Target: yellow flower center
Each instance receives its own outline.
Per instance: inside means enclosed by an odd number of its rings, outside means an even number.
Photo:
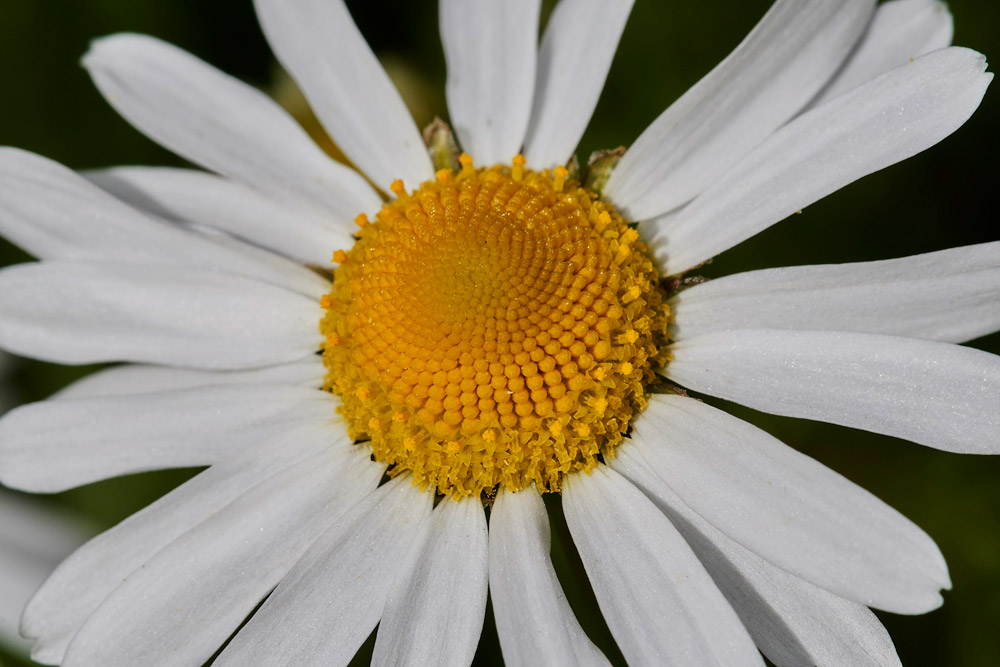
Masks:
[[[393,187],[398,199],[385,205],[371,224],[362,214],[357,242],[349,252],[337,251],[333,289],[324,299],[326,388],[339,396],[352,438],[369,440],[375,459],[390,465],[390,474],[411,471],[417,484],[456,496],[489,492],[500,484],[514,491],[535,483],[540,491],[559,491],[562,475],[594,467],[600,455],[609,456],[645,402],[645,388],[654,378],[653,368],[665,362],[667,314],[649,250],[615,210],[567,176],[565,168],[542,172],[528,170],[519,155],[512,166],[475,169],[466,155],[459,174],[446,169],[409,195],[398,181]]]

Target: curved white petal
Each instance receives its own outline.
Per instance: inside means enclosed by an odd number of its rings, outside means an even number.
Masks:
[[[69,385],[50,398],[59,400],[103,397],[121,395],[132,395],[231,384],[265,384],[288,385],[315,388],[321,387],[326,373],[321,357],[314,355],[297,362],[243,371],[216,372],[160,366],[138,365],[128,364],[97,371]]]
[[[331,430],[328,423],[295,429],[276,437],[246,443],[246,451],[236,458],[211,467],[81,547],[60,565],[33,597],[25,609],[22,622],[23,635],[37,639],[32,655],[35,660],[47,664],[58,664],[62,661],[69,642],[89,616],[131,573],[154,557],[159,551],[189,530],[205,521],[262,481],[303,460],[323,452],[331,456],[342,456],[340,451],[352,445],[344,429]]]
[[[331,290],[331,281],[299,261],[286,257],[272,251],[208,228],[200,228],[196,225],[185,226],[180,229],[186,233],[194,233],[222,249],[232,256],[239,258],[241,268],[223,269],[228,273],[233,273],[265,282],[281,288],[290,289],[315,300],[320,299]],[[221,270],[210,264],[192,262],[190,265],[198,269]],[[176,265],[187,266],[187,263],[176,262]]]
[[[165,266],[154,269],[140,265],[56,262],[14,266],[0,271],[0,345],[14,353],[69,364],[128,361],[218,369],[240,369],[296,361],[319,349],[321,340],[318,324],[322,312],[318,303],[299,294],[247,278],[201,270]]]
[[[35,554],[30,554],[10,545],[0,542],[0,646],[17,655],[27,656],[31,647],[31,642],[20,635],[18,629],[19,618],[24,604],[58,561],[40,557]]]
[[[736,274],[696,285],[679,293],[669,304],[675,320],[670,330],[675,341],[723,330],[768,328],[777,329],[853,331],[867,333],[879,333],[960,343],[1000,329],[1000,241],[883,261],[780,268]]]
[[[241,182],[283,196],[292,193],[326,209],[345,220],[351,220],[361,211],[376,211],[381,205],[380,198],[358,173],[329,159],[286,112],[260,91],[220,71],[180,49],[152,37],[133,34],[120,34],[96,40],[82,61],[105,99],[135,127],[162,145],[197,164]]]
[[[798,117],[763,142],[685,208],[641,225],[668,276],[690,269],[855,180],[914,155],[941,141],[961,126],[978,107],[993,75],[985,73],[986,59],[975,51],[954,47],[922,56]]]
[[[940,589],[951,587],[946,564],[933,540],[906,518],[868,492],[818,462],[798,452],[750,424],[696,400],[679,396],[655,395],[631,435],[651,467],[695,511],[729,537],[778,566],[832,592],[865,605],[900,613],[923,613],[941,605]]]
[[[18,632],[19,622],[23,606],[60,560],[89,537],[89,530],[65,514],[54,511],[29,498],[0,489],[0,643],[27,655],[30,645]]]
[[[401,574],[389,596],[379,627],[371,665],[425,665],[467,667],[472,664],[481,632],[486,608],[488,580],[488,539],[486,517],[480,498],[475,496],[456,501],[446,498],[440,502],[422,533],[411,548],[418,555],[413,567]]]
[[[802,665],[851,665],[857,667],[887,667],[900,665],[890,637],[875,615],[864,605],[846,600],[802,580],[769,563],[724,535],[687,506],[650,467],[642,454],[649,449],[626,442],[616,449],[616,456],[608,463],[649,496],[679,530],[735,610],[762,653],[779,667],[798,667]]]
[[[657,118],[632,145],[609,179],[603,193],[633,220],[647,219],[678,207],[708,188],[720,175],[799,111],[835,72],[863,32],[874,8],[874,0],[778,0],[738,47],[729,56]]]
[[[609,662],[583,631],[569,606],[550,559],[551,532],[544,504],[534,487],[516,493],[503,489],[497,496],[491,512],[489,530],[489,568],[490,592],[496,624],[505,664],[516,667],[565,662],[582,666],[607,666]]]
[[[936,0],[890,0],[879,5],[864,35],[840,70],[811,102],[808,108],[819,106],[841,94],[917,57],[951,45],[953,34],[953,19],[946,3]]]
[[[63,664],[131,667],[150,664],[183,666],[204,664],[332,523],[352,505],[375,488],[385,468],[370,461],[366,450],[351,450],[348,461],[325,453],[301,462],[264,481],[196,527],[179,537],[129,576],[94,612],[69,644]]]
[[[193,223],[226,232],[251,243],[303,262],[328,267],[334,250],[350,248],[354,244],[350,220],[333,218],[328,212],[289,197],[281,198],[211,173],[192,169],[135,166],[85,172],[84,176],[103,189],[131,205],[169,220]]]
[[[256,278],[308,294],[322,295],[326,282],[302,266],[259,249],[166,224],[124,204],[69,169],[51,160],[19,149],[0,147],[0,234],[42,260],[111,261],[149,266],[168,265],[218,270]]]
[[[387,191],[393,179],[401,178],[408,189],[416,188],[423,181],[433,177],[433,168],[422,138],[401,97],[358,30],[342,0],[255,0],[254,4],[262,27],[278,59],[299,84],[316,115],[343,153],[379,187]]]
[[[594,111],[634,0],[560,0],[549,18],[539,51],[533,106],[525,142],[524,154],[531,168],[552,168],[566,163],[573,153]]]
[[[569,475],[565,481],[562,497],[567,522],[606,621],[626,660],[631,664],[668,665],[764,665],[759,654],[741,622],[681,535],[653,503],[621,475],[601,464],[588,474]]]
[[[216,386],[133,395],[39,402],[17,408],[0,419],[0,480],[9,487],[38,492],[55,492],[116,476],[151,470],[210,465],[240,453],[251,441],[288,431],[305,424],[327,423],[336,419],[336,399],[317,389],[278,385],[246,385],[242,386]]]
[[[322,535],[216,660],[218,667],[276,664],[346,665],[378,622],[397,576],[418,554],[412,553],[411,548],[423,524],[431,514],[433,494],[418,490],[406,475],[386,484],[360,501]]]
[[[472,156],[478,164],[487,166],[509,162],[521,149],[527,132],[535,85],[541,0],[439,0],[440,30],[447,68],[446,96],[452,125],[464,151]]]
[[[665,370],[669,378],[689,388],[774,414],[813,419],[890,435],[946,451],[983,454],[1000,453],[1000,356],[952,344],[881,335],[837,332],[765,330],[722,331],[683,341],[672,347],[674,357]]]

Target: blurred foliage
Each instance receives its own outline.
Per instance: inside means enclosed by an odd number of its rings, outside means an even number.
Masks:
[[[174,43],[248,82],[267,88],[275,85],[275,65],[247,0],[6,0],[0,6],[0,62],[4,63],[3,104],[0,110],[0,143],[29,149],[78,169],[129,163],[179,165],[179,160],[132,129],[104,103],[77,62],[92,38],[119,31],[145,32]],[[950,565],[954,586],[941,610],[915,618],[881,614],[905,665],[997,665],[1000,647],[1000,458],[961,457],[850,429],[774,417],[726,406],[872,491],[923,527],[939,544]],[[703,271],[710,276],[770,266],[889,258],[1000,238],[994,211],[1000,96],[994,84],[977,114],[955,135],[921,155],[869,177],[829,197],[722,256]],[[656,115],[720,61],[743,37],[768,7],[768,0],[720,0],[707,4],[661,0],[637,0],[609,79],[579,153],[583,160],[592,150],[629,144]],[[398,76],[417,89],[417,122],[427,123],[435,113],[446,117],[443,91],[444,63],[437,31],[437,12],[434,0],[357,0],[348,3],[361,29],[382,59],[407,65]],[[71,506],[105,525],[112,525],[188,477],[191,472],[175,471],[107,481],[47,499],[50,503]],[[595,606],[556,503],[549,501],[555,534],[554,559],[583,625],[613,656],[617,652]],[[1000,58],[1000,4],[981,0],[952,0],[949,5],[956,18],[955,42]],[[90,370],[19,360],[12,387],[21,401],[38,400]],[[476,664],[500,664],[498,642],[489,616]],[[22,252],[0,241],[0,265],[27,260]],[[1000,353],[1000,335],[972,342],[981,349]],[[5,664],[25,664],[9,656]]]

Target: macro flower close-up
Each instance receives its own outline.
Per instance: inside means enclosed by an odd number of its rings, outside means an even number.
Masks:
[[[94,371],[0,418],[0,484],[23,493],[60,494],[115,478],[175,468],[195,473],[76,550],[57,567],[24,608],[20,628],[37,663],[68,666],[203,665],[495,665],[481,654],[492,636],[506,665],[899,665],[901,660],[879,614],[920,615],[937,609],[954,582],[932,535],[874,493],[758,426],[757,417],[831,423],[841,438],[867,432],[945,453],[1000,454],[1000,356],[965,344],[1000,330],[1000,240],[906,254],[715,273],[716,258],[762,234],[851,183],[924,152],[959,130],[980,107],[992,79],[983,53],[953,44],[953,14],[938,0],[777,0],[722,62],[621,142],[583,154],[580,147],[634,13],[632,0],[439,0],[436,17],[446,75],[443,106],[419,124],[407,104],[424,78],[410,65],[380,61],[343,0],[253,0],[255,15],[277,62],[304,99],[297,113],[277,86],[268,93],[156,36],[123,31],[93,40],[81,63],[102,97],[125,121],[187,164],[74,169],[20,147],[0,147],[0,235],[33,258],[0,270],[0,348],[20,357]],[[628,99],[614,99],[623,119],[631,113]],[[580,567],[560,563],[571,549]]]

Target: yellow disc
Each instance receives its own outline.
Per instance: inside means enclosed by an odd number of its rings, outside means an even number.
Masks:
[[[339,396],[352,438],[369,441],[376,460],[390,464],[391,475],[411,470],[417,483],[456,496],[480,493],[500,485],[516,491],[534,483],[540,491],[558,491],[563,475],[595,466],[598,455],[609,456],[637,413],[645,406],[645,386],[654,379],[653,369],[665,362],[667,312],[649,250],[616,211],[568,177],[565,169],[537,172],[524,168],[522,158],[510,166],[474,170],[471,159],[463,155],[461,172],[445,170],[410,194],[394,183],[397,200],[385,205],[371,223],[365,217],[353,249],[338,254],[333,289],[323,300],[321,327],[325,340],[326,388]]]

